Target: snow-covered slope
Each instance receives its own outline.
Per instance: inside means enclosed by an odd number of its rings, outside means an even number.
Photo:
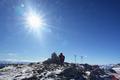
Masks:
[[[111,77],[109,76],[113,75],[117,77],[118,78],[119,78],[119,74],[111,73],[108,74],[104,72],[104,69],[99,68],[99,66],[94,65],[94,66],[86,64],[77,64],[77,65],[69,63],[65,63],[64,66],[63,66],[56,64],[51,64],[35,63],[30,63],[32,64],[28,64],[20,65],[21,64],[16,65],[12,65],[5,67],[1,69],[0,70],[0,80],[94,80],[92,79],[99,80],[99,79],[102,80],[108,79],[106,80],[111,80]],[[115,70],[119,73],[120,69],[118,68],[112,68]]]
[[[21,65],[16,67],[14,66],[9,66],[2,69],[0,69],[0,80],[11,80],[15,79],[20,80],[24,78],[32,76],[33,72],[32,74],[32,71],[34,69],[26,65]]]
[[[112,74],[114,75],[120,80],[120,66],[115,67],[111,68],[115,71],[116,71],[116,74]]]

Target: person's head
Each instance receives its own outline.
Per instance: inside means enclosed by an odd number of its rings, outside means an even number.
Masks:
[[[60,53],[60,55],[63,55],[63,53]]]

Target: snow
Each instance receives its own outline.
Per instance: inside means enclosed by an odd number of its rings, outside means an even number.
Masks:
[[[117,74],[113,74],[116,78],[120,79],[120,67],[111,68],[117,72]]]
[[[61,70],[57,69],[53,71],[47,71],[45,76],[44,74],[44,78],[43,76],[41,80],[56,80],[52,78],[45,78],[51,75],[55,75],[57,77],[56,73],[57,74],[59,74],[63,71]],[[42,76],[44,73],[43,71]]]
[[[20,80],[25,78],[29,78],[33,76],[33,70],[38,67],[35,67],[36,64],[32,66],[24,65],[10,66],[5,67],[2,69],[0,69],[0,80],[15,80],[13,79],[17,80]],[[44,76],[40,79],[43,80],[45,79],[46,80],[55,80],[52,78],[50,78],[47,76],[54,75],[57,76],[56,74],[60,74],[62,71],[62,69],[56,69],[52,71],[46,71],[41,73],[40,75]],[[43,66],[42,64],[41,66]],[[47,77],[49,78],[45,78]]]
[[[90,75],[90,71],[86,71],[85,73],[89,76]]]
[[[0,70],[0,80],[16,80],[27,79],[32,80],[30,79],[34,80],[31,78],[35,78],[33,77],[34,75],[35,77],[36,78],[42,80],[61,80],[61,78],[63,79],[67,79],[66,75],[67,76],[69,77],[70,76],[67,74],[72,68],[72,73],[69,75],[73,74],[74,74],[74,69],[80,70],[84,70],[84,67],[86,67],[82,65],[78,65],[78,67],[63,65],[65,66],[62,66],[54,64],[46,65],[39,63],[34,63],[32,64],[26,65],[28,64],[20,65],[13,65],[5,67],[1,69]],[[120,66],[115,67],[111,68],[117,72],[118,73],[108,73],[104,75],[99,75],[103,78],[107,77],[108,76],[109,78],[109,75],[113,75],[117,78],[120,79]],[[81,80],[82,77],[83,76],[84,78],[88,79],[88,76],[91,76],[89,75],[93,73],[89,70],[87,70],[84,72],[88,75],[87,76],[83,75],[80,77]],[[71,79],[68,80],[75,80],[73,76]],[[63,74],[61,77],[61,73]],[[68,72],[65,71],[67,70]],[[94,71],[93,69],[92,71]]]
[[[25,65],[20,67],[10,66],[6,67],[0,70],[0,75],[1,73],[0,78],[0,80],[11,80],[15,79],[19,80],[24,78],[32,76],[32,72],[32,68],[27,66],[28,65]],[[29,74],[30,72],[31,74]]]
[[[116,67],[118,68],[111,68],[114,70],[119,74],[120,74],[120,67]]]

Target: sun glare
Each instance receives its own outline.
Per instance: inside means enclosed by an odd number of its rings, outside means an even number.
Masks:
[[[35,16],[31,15],[33,16],[28,16],[27,21],[28,25],[32,27],[36,27],[35,28],[41,25],[38,24],[41,23],[41,19],[40,21],[39,17]]]
[[[37,14],[30,12],[32,13],[29,13],[26,17],[26,21],[27,27],[31,29],[32,30],[36,30],[41,28],[44,24],[44,22],[41,16]]]

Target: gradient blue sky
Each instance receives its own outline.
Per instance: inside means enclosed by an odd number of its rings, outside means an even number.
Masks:
[[[77,55],[77,62],[80,63],[80,56],[86,56],[88,57],[84,58],[84,62],[92,64],[101,64],[118,63],[120,60],[120,0],[0,0],[0,60],[31,61],[41,61],[49,57],[52,52],[54,52],[58,53],[62,52],[64,53],[66,57],[66,61],[73,62],[74,62],[74,55]],[[27,8],[31,8],[34,12],[35,11],[39,14],[44,18],[46,25],[42,27],[44,27],[44,29],[40,30],[40,35],[38,35],[34,33],[27,30],[23,15],[28,12]]]

